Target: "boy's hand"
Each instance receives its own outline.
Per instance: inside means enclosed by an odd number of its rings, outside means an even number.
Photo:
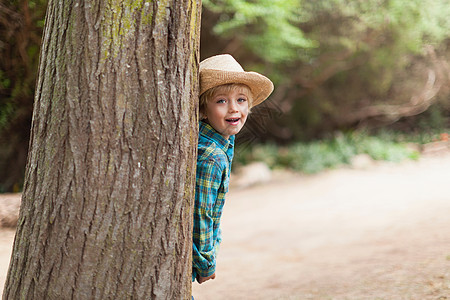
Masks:
[[[198,276],[197,280],[199,284],[201,284],[206,281],[211,279],[215,279],[215,273],[213,274],[212,275],[208,277],[204,277]]]

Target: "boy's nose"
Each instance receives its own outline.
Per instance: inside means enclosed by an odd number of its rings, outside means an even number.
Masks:
[[[229,110],[235,112],[233,111],[237,111],[238,110],[237,106],[238,108],[236,101],[230,101]]]

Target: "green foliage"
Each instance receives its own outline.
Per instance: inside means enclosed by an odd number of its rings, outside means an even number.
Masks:
[[[14,111],[13,106],[10,102],[5,102],[7,103],[2,103],[0,106],[0,130],[8,125],[8,122],[13,112]]]
[[[311,174],[349,164],[354,156],[358,154],[368,154],[375,160],[395,162],[400,162],[407,159],[419,159],[419,153],[407,147],[405,142],[394,141],[398,136],[393,135],[387,136],[369,136],[363,133],[351,133],[347,134],[340,134],[333,138],[320,140],[307,143],[294,143],[286,147],[280,147],[273,144],[258,145],[242,149],[238,148],[235,163],[238,165],[244,165],[254,161],[260,161],[265,163],[271,168],[287,168],[304,173]]]
[[[39,59],[39,55],[40,41],[47,1],[45,0],[23,1],[13,0],[7,5],[0,7],[0,46],[0,84],[0,138],[2,133],[1,129],[7,128],[10,123],[14,123],[17,118],[23,118],[26,112],[31,111],[37,67]]]
[[[449,118],[445,115],[445,111],[446,111],[445,107],[441,107],[440,105],[434,105],[428,110],[424,113],[418,121],[419,128],[421,128],[423,132],[427,129],[433,131],[442,132],[450,126],[450,122]]]
[[[385,121],[392,121],[387,113],[385,119],[381,116],[371,117],[359,112],[368,106],[391,105],[405,106],[411,105],[413,96],[424,94],[429,70],[434,70],[439,77],[437,66],[449,56],[450,26],[450,6],[446,0],[301,0],[256,1],[252,0],[204,0],[204,14],[215,14],[214,23],[207,25],[213,28],[217,39],[222,40],[216,51],[209,49],[209,53],[218,53],[224,50],[237,54],[242,65],[259,64],[257,70],[272,78],[279,93],[273,96],[273,100],[281,103],[286,113],[285,118],[276,121],[278,126],[290,131],[285,141],[291,141],[305,136],[312,137],[331,130],[349,129],[360,121],[370,124],[379,124]],[[445,93],[450,93],[442,88],[436,99],[445,99]],[[275,140],[278,134],[272,133]],[[209,44],[206,40],[202,45]]]
[[[11,80],[5,76],[4,72],[1,69],[0,72],[0,89],[5,89],[9,88],[11,84]]]
[[[344,60],[352,66],[352,61],[363,60],[364,64],[357,63],[359,76],[364,80],[360,85],[367,87],[377,96],[386,96],[393,84],[399,80],[396,76],[397,70],[403,70],[413,62],[416,55],[425,55],[425,49],[428,44],[437,45],[450,37],[450,7],[447,0],[431,0],[427,1],[417,0],[406,1],[402,0],[329,0],[327,1],[306,1],[304,5],[305,13],[312,16],[310,24],[312,28],[308,35],[311,39],[317,40],[321,46],[316,53],[318,57],[325,54],[347,51],[353,54]],[[317,65],[319,70],[324,67]]]
[[[399,0],[313,0],[306,1],[292,0],[262,0],[258,1],[244,0],[204,0],[203,4],[205,8],[219,15],[218,21],[214,28],[216,34],[223,37],[237,36],[253,53],[270,62],[276,63],[295,60],[308,60],[318,55],[325,47],[333,45],[354,51],[373,51],[373,39],[382,39],[385,46],[394,44],[400,47],[397,51],[411,51],[417,53],[422,52],[424,44],[438,43],[449,37],[450,25],[449,17],[450,7],[446,0],[434,1],[413,0],[409,1]],[[386,59],[387,55],[379,55]]]
[[[337,35],[344,39],[334,39],[355,49],[362,47],[369,51],[373,39],[383,38],[385,45],[395,43],[416,52],[421,52],[424,44],[438,43],[449,37],[450,23],[448,17],[450,13],[450,8],[447,1],[425,0],[412,0],[408,1],[400,0],[331,0],[327,1],[306,1],[304,8],[312,15],[328,16],[335,27],[345,29],[332,32],[323,38],[327,39],[332,35]],[[361,36],[362,40],[350,40],[354,36]],[[377,36],[381,34],[385,36]]]
[[[309,174],[316,173],[322,170],[327,169],[335,168],[341,165],[349,163],[350,158],[354,155],[354,149],[338,140],[332,140],[328,141],[317,141],[306,144],[294,144],[288,152],[290,156],[291,166],[292,170],[300,171]]]
[[[220,15],[219,21],[214,28],[215,33],[223,37],[237,36],[252,52],[270,62],[277,63],[294,60],[301,56],[304,49],[316,48],[319,45],[313,40],[306,38],[304,34],[298,25],[303,21],[304,17],[301,10],[301,1],[297,0],[263,0],[257,1],[235,0],[203,0],[204,7]]]
[[[422,145],[430,143],[441,140],[441,135],[450,132],[450,128],[437,130],[435,129],[431,129],[427,127],[425,131],[417,131],[406,133],[401,132],[397,132],[393,133],[390,131],[383,130],[376,134],[382,139],[396,143],[409,143],[413,144]]]
[[[400,162],[406,159],[417,159],[420,155],[415,151],[410,149],[401,144],[395,142],[383,140],[379,138],[373,137],[366,137],[359,140],[359,142],[355,144],[357,149],[358,153],[364,153],[369,155],[375,160],[395,162]]]
[[[29,135],[36,78],[42,29],[43,29],[47,0],[11,0],[0,4],[0,146],[0,170],[5,171],[0,173],[0,192],[15,192],[23,181],[23,175],[25,167]]]

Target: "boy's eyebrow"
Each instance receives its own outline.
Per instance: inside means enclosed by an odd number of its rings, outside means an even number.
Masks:
[[[228,96],[228,94],[226,93],[218,93],[216,94],[212,97],[224,96]],[[243,93],[239,93],[238,96],[243,96],[248,97],[247,94]]]

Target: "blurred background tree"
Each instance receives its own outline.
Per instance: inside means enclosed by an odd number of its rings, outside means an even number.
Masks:
[[[11,191],[17,191],[22,187],[30,133],[34,92],[39,56],[40,43],[47,2],[46,0],[34,0],[30,1],[18,0],[1,0],[0,5],[0,192]]]
[[[273,139],[280,142],[317,138],[331,131],[353,128],[357,126],[375,126],[391,124],[426,111],[435,102],[444,116],[449,116],[448,91],[450,69],[446,59],[449,53],[450,21],[450,7],[447,0],[428,1],[380,0],[339,0],[297,1],[285,0],[263,1],[227,0],[204,0],[202,57],[222,52],[229,52],[245,65],[269,75],[275,82],[276,90],[268,104],[277,109],[279,118],[271,121],[271,126],[265,126],[264,136],[258,136],[260,140]],[[256,109],[251,122],[261,122]],[[262,106],[262,116],[267,116],[267,107]],[[257,128],[259,124],[249,124],[251,128]],[[448,118],[441,118],[444,123]]]
[[[448,60],[450,53],[450,7],[447,0],[211,0],[203,0],[201,59],[220,53],[230,53],[247,69],[262,72],[275,82],[275,91],[268,101],[254,109],[240,140],[250,142],[273,141],[283,143],[320,138],[334,132],[363,128],[388,127],[409,132],[450,127],[450,68]],[[0,191],[10,191],[21,186],[26,157],[37,62],[46,1],[2,0],[0,8]]]

